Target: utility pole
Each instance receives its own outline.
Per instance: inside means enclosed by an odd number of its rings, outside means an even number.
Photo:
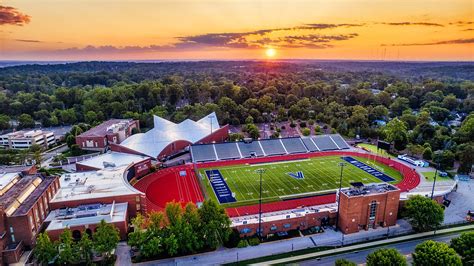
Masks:
[[[343,169],[346,164],[345,162],[340,162],[339,165],[341,169],[340,174],[339,186],[338,195],[338,206],[336,219],[335,230],[336,232],[338,229],[338,223],[339,219],[340,205],[341,191],[342,187]]]
[[[260,190],[259,197],[259,219],[258,230],[258,234],[261,242],[262,236],[262,230],[261,226],[262,216],[262,178],[263,172],[264,174],[266,170],[262,168],[256,170],[256,173],[258,173],[260,177],[260,187],[259,192]]]
[[[433,199],[434,195],[435,186],[437,178],[438,170],[439,167],[440,169],[440,157],[439,159],[440,153],[438,153],[440,152],[434,153],[438,155],[437,162],[437,167],[435,168],[435,172],[433,185],[432,188],[431,199]]]

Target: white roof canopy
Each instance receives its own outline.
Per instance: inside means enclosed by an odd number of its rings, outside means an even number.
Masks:
[[[194,121],[187,119],[178,124],[172,122],[157,116],[154,116],[154,128],[145,133],[139,133],[131,136],[121,143],[120,145],[148,156],[155,158],[170,144],[176,141],[186,141],[193,144],[201,140],[216,130],[220,128],[217,118],[214,112],[197,121]]]

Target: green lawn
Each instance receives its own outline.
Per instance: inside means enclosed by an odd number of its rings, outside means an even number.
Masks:
[[[396,157],[388,153],[384,150],[380,149],[377,151],[377,146],[372,144],[364,143],[359,143],[361,144],[357,144],[357,146],[365,148],[369,150],[374,153],[378,153],[381,156],[387,157],[388,156],[392,158],[394,158]]]
[[[204,171],[219,169],[231,191],[235,193],[237,202],[225,204],[226,207],[253,204],[258,201],[259,191],[259,176],[254,170],[261,168],[266,170],[263,176],[263,202],[279,201],[281,196],[302,196],[306,194],[319,193],[326,191],[332,191],[339,187],[340,168],[338,162],[346,162],[338,156],[327,156],[295,161],[277,162],[270,163],[249,165],[237,165],[222,167],[205,168],[199,169],[200,176],[207,189],[207,194],[216,200],[217,199]],[[347,163],[344,169],[342,187],[349,187],[351,182],[378,183],[382,181],[368,173],[352,165]],[[355,157],[354,158],[386,174],[396,180],[392,183],[397,183],[402,179],[402,175],[398,171],[378,162],[369,161],[365,158]],[[292,177],[287,173],[291,172],[295,173],[298,171],[302,171],[304,175],[304,179],[297,179]]]
[[[426,179],[426,180],[430,181],[434,181],[434,177],[435,173],[434,171],[432,172],[421,172],[422,174]],[[444,177],[441,177],[438,173],[437,178],[438,181],[450,180],[452,179],[448,176]]]

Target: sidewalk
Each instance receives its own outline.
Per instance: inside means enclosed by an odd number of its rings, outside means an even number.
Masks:
[[[406,241],[429,236],[435,235],[434,230],[429,232],[419,233],[406,236],[398,237],[390,239],[382,240],[371,242],[355,245],[333,249],[330,250],[312,253],[281,259],[271,261],[267,261],[264,263],[253,264],[256,265],[262,265],[283,264],[318,257],[330,255],[335,253],[348,252],[352,250],[364,249],[366,248],[389,244],[397,242]],[[444,229],[436,231],[436,234],[448,233],[474,229],[474,225],[468,225],[466,226]]]

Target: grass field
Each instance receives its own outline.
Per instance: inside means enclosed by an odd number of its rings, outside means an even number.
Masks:
[[[235,197],[237,202],[224,204],[231,207],[253,204],[258,202],[259,190],[259,176],[254,170],[262,168],[266,170],[263,176],[263,202],[279,201],[282,196],[301,196],[308,194],[322,193],[326,191],[332,191],[339,187],[340,168],[338,164],[345,161],[338,156],[327,156],[295,161],[273,162],[261,164],[225,166],[221,167],[203,168],[199,169],[200,176],[206,187],[208,194],[217,201],[217,198],[207,178],[205,171],[219,169],[231,191],[235,193]],[[352,165],[347,163],[344,169],[342,187],[349,187],[351,182],[376,183],[382,182],[381,180],[366,172]],[[402,178],[401,173],[386,165],[359,157],[352,157],[395,179],[392,183],[398,183]],[[294,173],[300,171],[304,173],[304,179],[298,179],[291,177],[288,173]]]
[[[425,178],[426,180],[430,181],[434,181],[434,178],[435,172],[421,172],[421,173]],[[439,181],[452,180],[449,176],[443,177],[438,174],[437,176],[437,180]]]
[[[377,150],[377,146],[372,144],[364,143],[360,143],[356,145],[362,148],[365,148],[371,151],[372,152],[377,154],[381,156],[394,158],[396,157],[390,154],[386,151],[381,149]]]

